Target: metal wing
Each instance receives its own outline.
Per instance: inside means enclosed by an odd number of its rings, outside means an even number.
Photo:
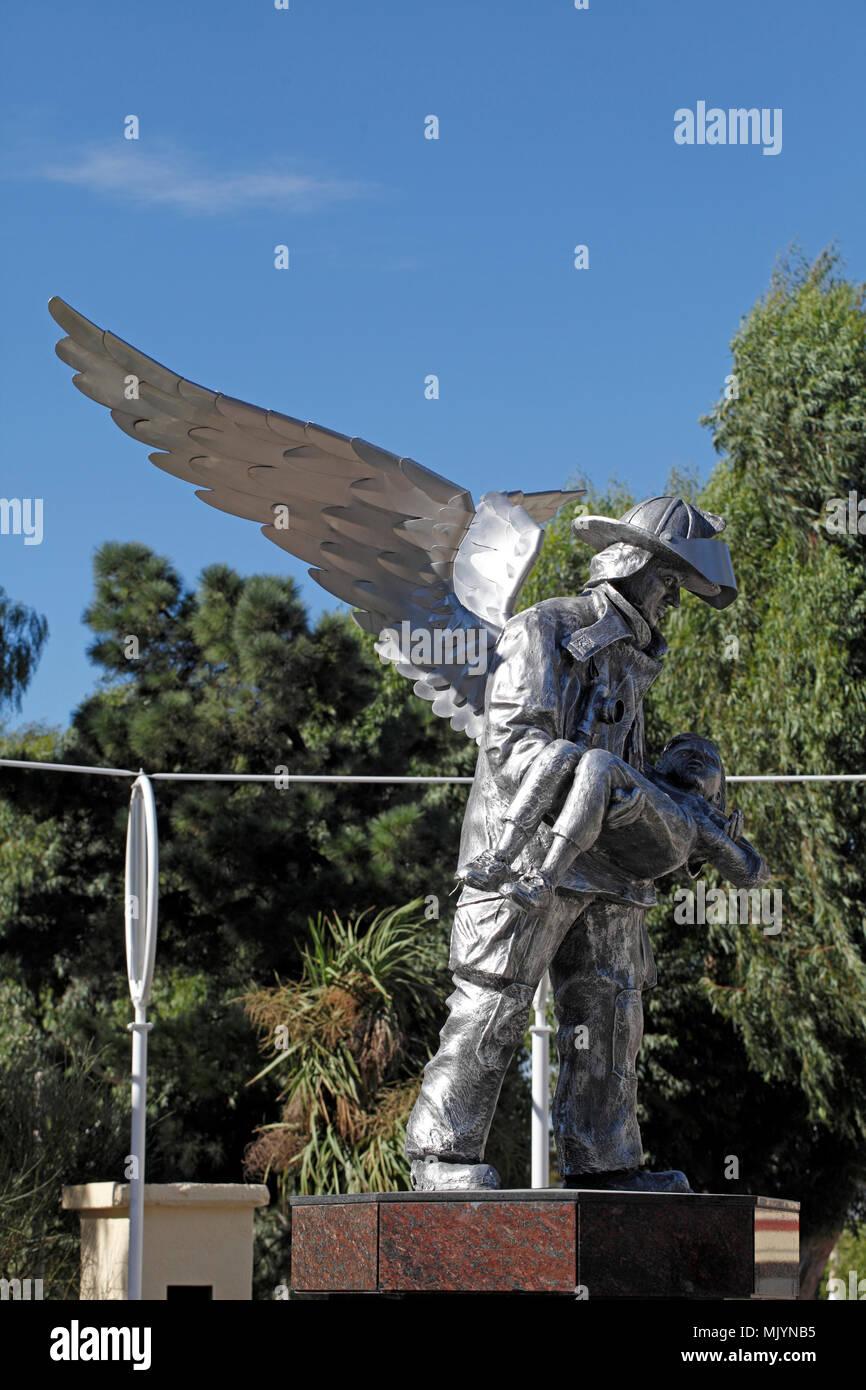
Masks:
[[[260,523],[265,537],[312,566],[308,572],[326,591],[354,606],[357,625],[381,638],[376,649],[415,682],[416,693],[433,702],[433,710],[472,737],[480,736],[484,689],[493,647],[541,546],[540,523],[578,493],[486,494],[477,513],[469,492],[418,464],[354,438],[214,392],[186,380],[85,319],[59,298],[51,299],[48,310],[68,335],[57,343],[57,355],[77,372],[72,381],[86,395],[109,408],[116,425],[133,438],[159,449],[149,457],[160,468],[197,486],[196,495],[215,508]],[[391,633],[400,633],[399,651],[394,649]]]

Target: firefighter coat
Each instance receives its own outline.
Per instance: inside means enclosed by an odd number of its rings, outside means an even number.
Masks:
[[[642,772],[646,759],[642,699],[662,669],[659,659],[667,647],[662,637],[612,585],[603,581],[576,596],[546,600],[508,620],[499,640],[486,692],[484,727],[476,773],[464,820],[460,850],[461,864],[496,844],[508,808],[534,758],[553,740],[576,741],[580,734],[588,735],[590,745],[609,750]],[[593,896],[643,909],[656,902],[652,881],[633,879],[594,849],[577,860],[561,882],[554,907],[544,918],[529,920],[506,900],[466,888],[461,896],[452,937],[451,968],[535,983],[581,908]],[[517,865],[541,864],[550,842],[550,829],[543,824]],[[530,931],[533,941],[531,965],[526,956]],[[647,984],[654,972],[648,959]]]

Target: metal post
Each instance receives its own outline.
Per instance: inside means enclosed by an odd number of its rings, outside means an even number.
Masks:
[[[142,772],[132,786],[127,837],[126,860],[125,936],[129,989],[134,1011],[134,1021],[127,1028],[132,1032],[131,1117],[131,1150],[127,1167],[130,1186],[128,1277],[127,1297],[131,1301],[141,1300],[142,1275],[147,1059],[147,1034],[152,1026],[146,1018],[152,983],[155,957],[158,909],[158,840],[155,803],[150,782]]]
[[[547,1024],[547,1005],[549,990],[548,976],[546,972],[540,982],[533,1001],[534,1022],[530,1030],[532,1037],[531,1053],[532,1063],[531,1179],[532,1189],[549,1187],[549,1109],[550,1035],[552,1030]]]

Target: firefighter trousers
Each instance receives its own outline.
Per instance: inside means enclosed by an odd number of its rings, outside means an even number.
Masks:
[[[559,899],[547,923],[518,923],[517,937],[533,943],[531,949],[521,951],[519,978],[483,970],[483,951],[465,949],[471,934],[472,903],[458,909],[452,955],[455,988],[448,1000],[449,1016],[441,1032],[439,1051],[426,1067],[422,1088],[407,1127],[406,1154],[411,1159],[435,1156],[443,1161],[481,1162],[505,1072],[527,1028],[533,995],[545,968],[549,969],[556,1017],[559,1072],[553,1106],[553,1130],[562,1176],[637,1168],[642,1162],[642,1147],[636,1112],[637,1096],[636,1060],[643,1032],[642,988],[655,983],[655,970],[644,924],[645,909],[592,897],[585,904]],[[545,959],[544,940],[554,953]]]

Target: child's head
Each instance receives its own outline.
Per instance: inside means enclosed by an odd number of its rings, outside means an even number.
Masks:
[[[720,810],[724,811],[726,803],[726,790],[724,769],[718,748],[712,741],[693,733],[678,734],[667,743],[657,764],[658,771],[685,788],[694,791]]]

